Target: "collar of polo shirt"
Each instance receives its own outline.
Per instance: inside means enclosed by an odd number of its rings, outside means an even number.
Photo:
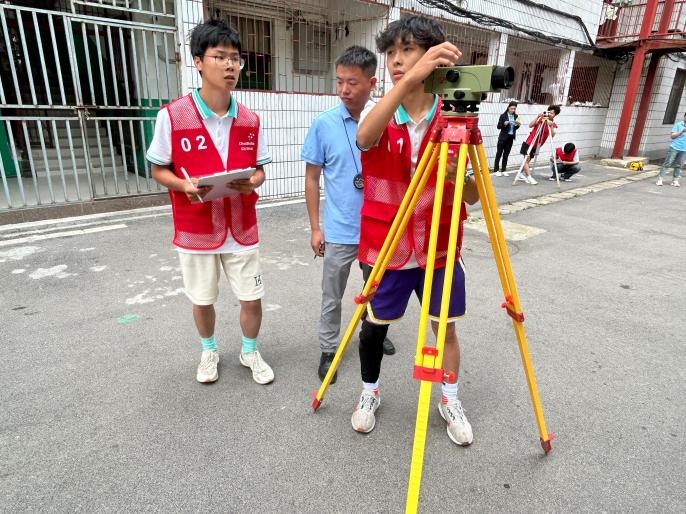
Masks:
[[[413,121],[409,115],[401,104],[396,111],[394,115],[395,120],[398,125],[407,123]],[[434,94],[434,101],[432,107],[426,115],[424,119],[431,122],[437,108],[438,102],[438,96]]]
[[[232,118],[236,118],[238,111],[238,106],[232,94],[230,98],[230,105],[228,111],[223,116],[219,116],[210,109],[209,108],[202,99],[199,93],[199,89],[197,88],[192,90],[192,98],[200,115],[202,120],[207,120],[208,118],[215,117],[222,119],[229,117]]]

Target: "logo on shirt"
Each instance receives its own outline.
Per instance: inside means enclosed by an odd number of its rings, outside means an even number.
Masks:
[[[242,141],[238,142],[240,150],[247,151],[252,151],[254,148],[256,144],[254,140],[255,139],[255,135],[253,132],[249,132],[247,136],[247,141]]]

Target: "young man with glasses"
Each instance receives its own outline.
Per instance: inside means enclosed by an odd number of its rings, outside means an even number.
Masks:
[[[240,364],[251,369],[253,378],[259,385],[273,382],[274,374],[270,366],[265,363],[255,345],[262,319],[261,299],[264,293],[258,246],[258,233],[255,207],[258,197],[255,191],[265,180],[264,166],[271,161],[259,117],[235,99],[231,93],[238,82],[243,64],[239,34],[220,20],[198,24],[192,33],[190,45],[195,66],[202,78],[202,87],[165,105],[158,113],[154,137],[146,156],[152,164],[152,177],[170,191],[174,223],[174,244],[178,249],[185,291],[193,306],[193,315],[202,345],[202,354],[196,377],[199,382],[208,383],[218,380],[218,355],[215,334],[215,304],[218,294],[218,284],[222,268],[240,304],[239,322],[242,333],[242,349],[239,356]],[[256,167],[255,173],[249,178],[230,182],[229,187],[241,193],[213,200],[200,201],[210,188],[197,187],[199,177],[223,171]]]

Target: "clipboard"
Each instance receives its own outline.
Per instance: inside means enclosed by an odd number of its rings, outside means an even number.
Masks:
[[[233,195],[238,195],[241,193],[227,186],[228,183],[235,180],[246,179],[251,177],[255,172],[257,168],[248,168],[244,169],[232,170],[205,176],[199,178],[197,186],[212,186],[212,189],[203,197],[203,201],[211,200]]]

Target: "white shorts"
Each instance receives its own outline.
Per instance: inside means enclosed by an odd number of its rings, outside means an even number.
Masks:
[[[242,301],[252,301],[262,298],[264,294],[264,289],[258,249],[240,253],[206,254],[191,254],[179,252],[180,261],[186,297],[195,305],[211,305],[217,302],[221,267],[224,272],[236,297]]]

